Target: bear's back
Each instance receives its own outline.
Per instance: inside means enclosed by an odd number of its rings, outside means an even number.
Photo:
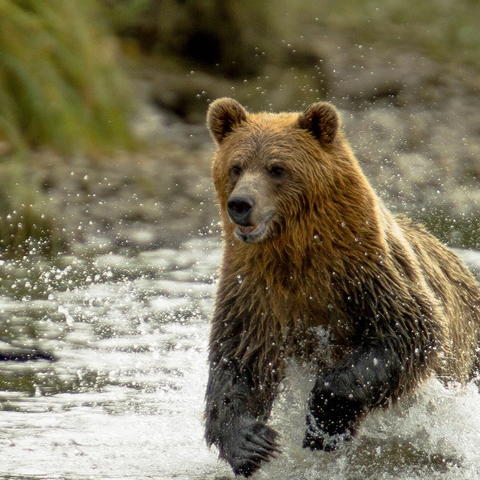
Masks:
[[[472,370],[477,367],[476,352],[479,344],[480,316],[480,288],[473,275],[457,255],[424,229],[421,225],[416,224],[404,216],[399,216],[395,218],[401,227],[418,260],[427,283],[436,298],[440,301],[446,320],[446,327],[451,345],[451,351],[456,353],[448,359],[446,371],[437,372],[440,377],[445,376],[464,382],[468,380]]]

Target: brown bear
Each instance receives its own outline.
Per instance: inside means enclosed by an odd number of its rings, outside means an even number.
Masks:
[[[303,447],[330,451],[354,436],[362,419],[373,409],[394,403],[434,373],[445,381],[467,382],[479,367],[480,287],[456,255],[418,225],[401,216],[392,215],[370,187],[341,130],[338,111],[328,103],[314,103],[302,113],[249,114],[237,101],[226,98],[217,100],[208,108],[207,124],[218,148],[211,168],[221,215],[224,249],[209,346],[210,369],[206,395],[206,441],[217,446],[221,455],[238,475],[248,476],[280,452],[277,433],[266,424],[289,358],[294,357],[314,367],[316,380],[307,402],[306,431]]]

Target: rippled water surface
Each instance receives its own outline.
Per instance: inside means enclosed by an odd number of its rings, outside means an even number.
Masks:
[[[234,478],[228,467],[218,462],[215,450],[208,450],[203,441],[202,410],[207,371],[206,356],[209,317],[212,312],[216,273],[220,257],[219,239],[201,239],[188,242],[179,250],[162,250],[122,256],[108,255],[92,258],[60,257],[51,264],[34,258],[0,264],[1,285],[0,298],[0,350],[15,351],[16,345],[7,345],[6,341],[39,348],[54,355],[56,360],[6,361],[0,363],[0,479],[221,479]],[[303,433],[305,397],[312,380],[294,365],[274,410],[272,422],[282,434],[283,454],[259,473],[257,479],[463,479],[480,478],[480,396],[474,384],[462,390],[446,389],[433,379],[427,383],[415,399],[406,399],[396,408],[370,416],[356,440],[335,453],[311,452],[300,448]],[[464,256],[471,265],[480,267],[480,254],[466,251]]]

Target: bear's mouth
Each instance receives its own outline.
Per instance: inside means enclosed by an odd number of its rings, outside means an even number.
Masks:
[[[265,235],[267,228],[268,224],[275,214],[271,213],[267,217],[264,221],[257,225],[250,225],[244,226],[236,224],[235,235],[242,241],[246,243],[254,243],[262,239]]]
[[[265,224],[263,221],[260,225],[246,226],[237,226],[237,229],[241,235],[243,235],[248,236],[261,234],[265,229]]]

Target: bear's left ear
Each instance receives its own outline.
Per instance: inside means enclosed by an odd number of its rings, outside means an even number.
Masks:
[[[241,123],[247,120],[247,112],[241,104],[230,98],[221,98],[212,103],[209,108],[207,114],[207,126],[214,140],[219,145],[229,133],[237,126]]]
[[[298,122],[298,126],[303,129],[307,130],[323,145],[327,145],[333,142],[340,127],[340,121],[338,111],[331,104],[324,102],[318,102],[310,105],[303,113],[299,115]]]

